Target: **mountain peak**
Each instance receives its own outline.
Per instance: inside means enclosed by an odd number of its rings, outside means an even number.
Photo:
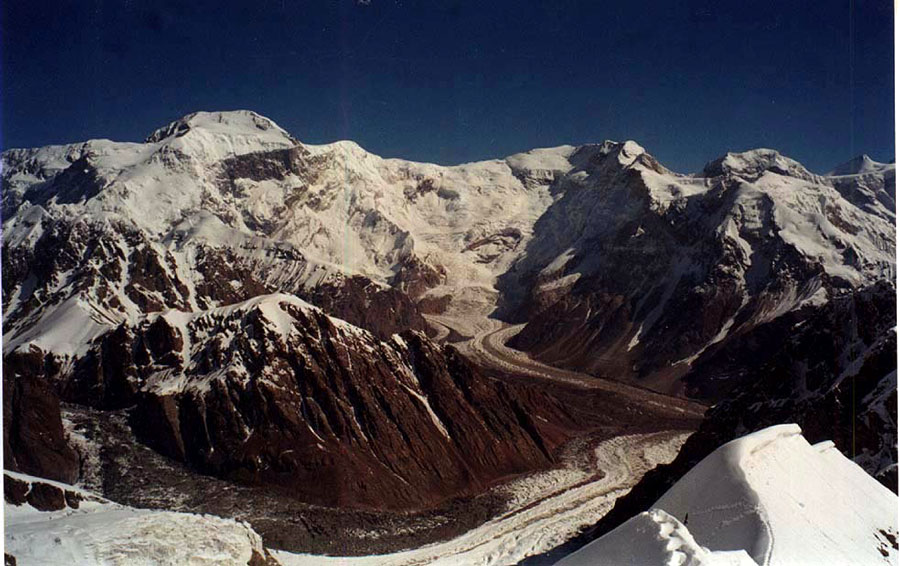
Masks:
[[[862,154],[838,166],[826,174],[829,176],[835,176],[854,175],[881,172],[890,167],[890,165],[874,161],[867,154]]]
[[[707,177],[714,177],[731,174],[751,179],[758,178],[768,171],[782,175],[808,180],[812,179],[814,175],[798,162],[781,154],[777,150],[766,148],[759,148],[740,152],[728,152],[723,156],[707,164],[704,168],[703,175]]]
[[[617,166],[626,167],[630,165],[639,157],[645,153],[644,148],[632,140],[621,142],[607,140],[602,143],[585,144],[578,147],[569,158],[570,162],[578,169],[590,169],[598,167],[607,167],[613,160]]]
[[[187,115],[155,131],[144,142],[148,144],[157,144],[182,153],[203,162],[210,163],[230,157],[298,146],[300,142],[270,119],[248,110],[236,110],[234,111],[196,112]]]
[[[146,142],[151,143],[159,142],[172,137],[181,137],[193,130],[200,130],[216,134],[257,135],[274,134],[293,139],[289,134],[270,119],[250,110],[234,110],[232,111],[216,111],[212,112],[200,111],[192,113],[172,122],[166,126],[156,130],[147,137]]]

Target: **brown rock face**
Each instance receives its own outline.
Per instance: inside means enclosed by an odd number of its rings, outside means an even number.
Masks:
[[[68,508],[77,510],[85,499],[92,501],[101,501],[96,496],[90,495],[85,496],[77,492],[52,485],[38,478],[17,479],[5,472],[4,477],[4,489],[5,499],[8,504],[18,506],[27,503],[39,511],[56,511]]]
[[[154,312],[162,310],[167,307],[182,309],[186,308],[185,300],[188,294],[187,288],[176,278],[171,278],[163,263],[174,264],[174,260],[165,257],[145,245],[138,245],[133,251],[129,259],[129,279],[124,288],[125,294],[144,312]]]
[[[311,290],[298,290],[298,295],[321,308],[329,314],[372,332],[381,339],[389,339],[393,334],[408,330],[426,331],[427,325],[420,312],[420,308],[405,294],[397,289],[381,287],[360,275],[322,284]]]
[[[65,501],[67,506],[73,509],[78,509],[80,506],[80,502],[85,499],[78,493],[70,490],[65,490]]]
[[[222,162],[223,175],[228,181],[232,182],[237,179],[251,179],[257,181],[274,179],[283,180],[289,173],[302,177],[308,175],[313,168],[308,166],[309,152],[301,144],[291,148],[231,157]]]
[[[841,297],[809,314],[798,312],[763,326],[746,336],[740,357],[735,355],[736,345],[703,357],[688,382],[702,385],[710,382],[710,375],[736,375],[741,385],[732,390],[730,399],[714,406],[700,430],[718,434],[719,444],[736,437],[739,431],[754,431],[777,423],[792,422],[799,424],[810,442],[833,440],[838,448],[878,479],[896,491],[896,387],[896,294],[891,284],[883,283]]]
[[[411,254],[406,256],[400,264],[391,282],[392,286],[398,289],[413,299],[417,299],[427,290],[442,283],[447,278],[443,266],[431,266]]]
[[[33,507],[41,511],[54,511],[66,508],[66,500],[64,490],[52,485],[41,482],[32,482],[30,490],[27,495],[27,502]]]
[[[428,296],[424,297],[418,302],[417,306],[420,312],[424,314],[442,314],[446,311],[452,299],[451,295],[444,295],[438,297]]]
[[[27,500],[26,496],[29,490],[29,484],[23,481],[4,474],[4,496],[7,503],[18,506],[24,504]]]
[[[202,276],[196,288],[201,304],[211,306],[215,304],[233,304],[250,298],[259,294],[267,293],[272,291],[260,278],[260,273],[254,271],[252,266],[244,264],[231,250],[200,247],[197,252],[196,261],[196,269]],[[284,258],[289,262],[306,262],[301,256]]]
[[[136,348],[131,348],[131,338],[128,328],[121,326],[102,337],[93,349],[84,356],[76,360],[69,376],[59,382],[60,395],[67,401],[107,409],[121,408],[132,404],[136,391],[134,383],[129,379],[133,374],[135,356],[140,354],[140,349],[146,346],[142,343]]]
[[[96,341],[87,359],[130,357],[130,370],[116,375],[133,388],[131,424],[141,441],[206,473],[242,482],[275,486],[304,501],[336,506],[400,509],[428,506],[453,496],[478,492],[497,479],[550,463],[556,446],[567,438],[549,424],[570,422],[564,408],[547,396],[519,391],[483,377],[451,348],[440,349],[421,334],[410,330],[389,341],[332,318],[291,296],[274,295],[189,316],[188,322],[176,323],[164,316],[152,317],[137,327],[119,329]],[[90,399],[78,386],[93,383],[75,374],[65,390]],[[112,381],[110,387],[125,387]]]
[[[4,449],[5,467],[10,470],[69,483],[76,481],[79,474],[79,457],[67,444],[61,420],[58,397],[43,376],[43,355],[8,355],[4,361],[3,389],[4,397]]]

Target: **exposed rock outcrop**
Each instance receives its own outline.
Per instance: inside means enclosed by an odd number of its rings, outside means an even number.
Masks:
[[[59,400],[49,381],[44,377],[45,372],[41,366],[44,362],[43,356],[36,352],[7,358],[4,363],[3,379],[4,463],[6,469],[71,483],[77,480],[79,472],[79,458],[77,453],[68,445],[60,416]]]

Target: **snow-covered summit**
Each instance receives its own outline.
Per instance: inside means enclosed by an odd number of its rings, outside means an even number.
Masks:
[[[156,143],[168,138],[183,136],[192,131],[201,131],[229,136],[237,136],[241,135],[276,140],[280,138],[293,139],[287,132],[270,119],[249,110],[236,110],[208,112],[204,111],[191,113],[151,133],[146,139],[146,143]]]
[[[723,445],[698,464],[657,501],[648,513],[642,514],[560,562],[560,566],[611,564],[756,564],[760,566],[895,564],[898,558],[897,497],[836,450],[832,442],[809,445],[797,425],[789,424],[767,428]],[[634,556],[653,557],[645,561],[619,562],[623,541],[630,541]],[[680,562],[672,562],[681,553]]]
[[[734,153],[730,152],[706,165],[702,174],[708,177],[715,177],[720,175],[731,174],[752,180],[759,178],[765,171],[771,171],[783,175],[805,180],[814,180],[814,175],[798,162],[782,155],[776,150],[765,148],[759,148],[742,152]]]
[[[879,163],[873,160],[866,154],[862,154],[838,166],[826,175],[831,176],[862,175],[874,173],[881,173],[894,168],[894,164]]]

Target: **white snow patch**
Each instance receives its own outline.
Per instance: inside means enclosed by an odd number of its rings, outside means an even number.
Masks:
[[[450,435],[447,429],[436,413],[434,411],[427,397],[408,386],[401,383],[406,391],[420,402],[428,413],[431,420],[435,426],[445,438],[450,439]]]

